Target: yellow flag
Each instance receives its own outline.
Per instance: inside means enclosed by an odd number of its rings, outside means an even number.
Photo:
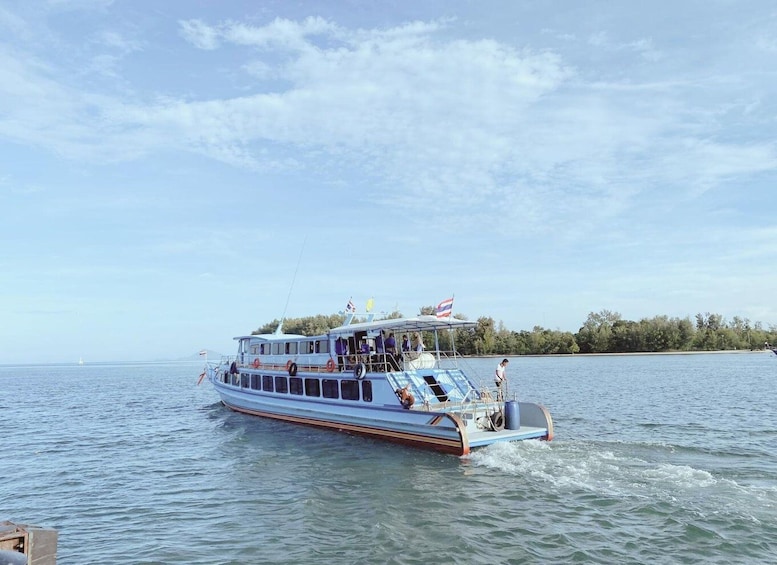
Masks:
[[[374,300],[373,298],[369,298],[366,304],[366,312],[370,312],[372,309],[374,304]]]

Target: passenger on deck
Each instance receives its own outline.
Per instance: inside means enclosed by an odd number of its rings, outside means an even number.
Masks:
[[[382,329],[375,339],[375,343],[376,353],[381,354],[385,353],[384,340],[384,334],[386,333]]]
[[[346,359],[347,363],[346,366],[346,370],[352,369],[358,362],[358,356],[359,350],[355,336],[350,336],[352,337],[347,338],[346,349],[347,355]]]
[[[414,343],[413,341],[414,350],[419,354],[423,352],[425,348],[420,332],[416,332],[414,335]]]
[[[498,365],[495,371],[495,382],[497,389],[497,401],[504,401],[505,390],[507,387],[507,381],[506,370],[509,360],[505,358]]]
[[[396,341],[393,333],[389,333],[388,337],[385,341],[386,359],[389,366],[393,371],[400,371],[401,369],[400,362],[401,358],[398,354],[396,345]]]
[[[408,409],[412,407],[415,401],[414,396],[409,392],[410,382],[404,387],[395,391],[399,398],[401,403],[404,408]]]
[[[335,342],[335,350],[337,357],[339,370],[342,371],[345,369],[345,358],[348,354],[348,350],[347,341],[341,337],[338,337]]]
[[[369,371],[372,371],[372,366],[371,349],[367,339],[363,339],[360,348],[360,362],[366,364]]]
[[[403,334],[402,338],[402,342],[401,349],[403,353],[405,352],[409,352],[411,349],[410,342],[407,334]]]
[[[386,352],[396,356],[397,351],[396,346],[396,341],[393,333],[389,333],[388,337],[385,341],[385,346]]]

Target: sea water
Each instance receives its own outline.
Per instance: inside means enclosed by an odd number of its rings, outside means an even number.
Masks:
[[[234,413],[223,407],[207,381],[197,387],[201,365],[188,363],[0,366],[0,519],[57,529],[59,564],[432,563],[774,563],[777,557],[777,358],[771,353],[687,355],[512,357],[508,372],[511,397],[543,403],[555,418],[556,440],[495,445],[460,458]],[[478,380],[488,384],[498,359],[467,359]]]

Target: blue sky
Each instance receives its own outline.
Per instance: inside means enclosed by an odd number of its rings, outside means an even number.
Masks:
[[[576,332],[591,311],[607,309],[633,320],[660,315],[683,317],[709,312],[777,325],[777,225],[774,221],[777,167],[777,5],[770,1],[602,2],[341,1],[10,1],[0,0],[0,308],[0,363],[142,360],[185,357],[204,347],[231,354],[233,339],[285,314],[290,317],[341,312],[351,296],[359,309],[373,296],[376,312],[399,310],[408,315],[455,294],[454,314],[491,317],[513,330],[543,327]]]

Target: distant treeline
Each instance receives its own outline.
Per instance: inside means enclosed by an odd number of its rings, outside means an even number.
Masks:
[[[767,331],[760,323],[737,317],[728,323],[721,315],[708,313],[695,315],[695,319],[658,316],[637,321],[624,320],[619,313],[603,310],[598,313],[591,312],[585,322],[576,333],[551,330],[536,325],[532,330],[513,331],[496,322],[490,317],[479,317],[475,328],[456,330],[453,337],[457,351],[465,355],[502,355],[657,352],[683,351],[750,350],[761,349],[777,342],[777,327],[771,325]],[[342,314],[283,320],[283,332],[307,335],[324,334],[328,329],[341,325],[345,318]],[[280,322],[275,320],[258,329],[254,333],[273,333]],[[439,335],[441,349],[451,349],[450,337],[444,332]],[[434,314],[434,306],[421,308],[421,315]],[[392,319],[402,317],[402,313],[394,312],[383,318]],[[431,336],[424,336],[428,348],[432,345]],[[457,315],[461,320],[468,318]]]

